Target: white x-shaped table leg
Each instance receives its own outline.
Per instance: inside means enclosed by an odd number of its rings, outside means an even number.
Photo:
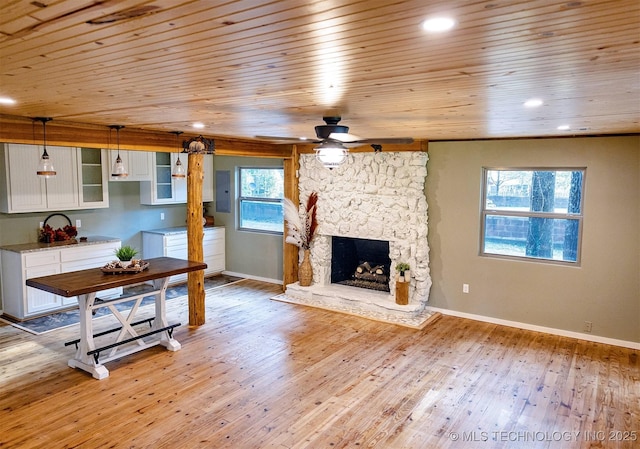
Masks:
[[[111,312],[122,325],[122,328],[118,334],[115,342],[121,342],[129,334],[133,337],[137,337],[138,335],[131,325],[131,323],[141,303],[144,298],[138,298],[126,318],[122,314],[114,305],[109,305],[108,307]],[[110,350],[109,357],[114,356],[119,347],[115,347]],[[146,345],[142,339],[135,340],[141,346]]]

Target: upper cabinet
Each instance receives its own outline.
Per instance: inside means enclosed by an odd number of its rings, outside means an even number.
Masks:
[[[140,198],[141,204],[151,205],[172,204],[187,203],[187,182],[185,178],[172,178],[171,174],[178,157],[188,172],[188,155],[175,153],[158,152],[154,154],[152,176],[152,180],[148,182],[140,182]],[[202,201],[205,202],[213,201],[214,194],[213,179],[213,155],[204,155],[203,165],[204,179],[202,191]]]
[[[114,178],[110,177],[110,181],[151,181],[154,161],[153,162],[154,154],[155,153],[146,151],[120,150],[119,153],[124,165],[128,172],[128,176],[123,178]],[[118,150],[110,150],[110,168],[114,165],[118,154]]]
[[[79,148],[78,153],[79,169],[78,174],[79,196],[79,204],[80,208],[105,208],[109,207],[108,185],[109,167],[106,162],[107,154],[106,150],[91,148]]]
[[[38,145],[2,144],[0,148],[0,172],[2,176],[0,183],[0,211],[6,213],[34,212],[108,207],[108,195],[105,170],[106,152],[99,149],[92,149],[49,146],[47,150],[56,168],[57,176],[47,179],[38,177],[35,173],[42,150]]]

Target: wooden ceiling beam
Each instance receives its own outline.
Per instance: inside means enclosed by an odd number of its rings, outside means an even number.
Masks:
[[[113,149],[117,149],[117,140],[115,132],[105,126],[58,121],[54,119],[46,124],[47,136],[47,145]],[[234,139],[226,137],[204,136],[215,140],[216,155],[261,157],[270,158],[291,158],[292,145],[279,145],[247,139]],[[152,131],[125,127],[120,132],[120,149],[161,152],[177,152],[181,150],[173,134],[160,131]],[[43,141],[43,131],[42,124],[26,117],[0,116],[0,142],[41,145]],[[200,134],[184,133],[180,137],[180,142],[196,137]]]

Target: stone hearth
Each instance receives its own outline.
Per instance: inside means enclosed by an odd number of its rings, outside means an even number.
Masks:
[[[314,275],[313,286],[301,287],[298,283],[287,285],[285,294],[278,299],[290,302],[323,308],[417,328],[421,327],[432,314],[425,310],[431,285],[427,236],[427,207],[424,186],[428,156],[422,152],[371,153],[350,153],[347,163],[332,170],[325,169],[312,155],[300,155],[299,183],[300,197],[303,202],[313,190],[318,193],[318,233],[311,246],[311,259]],[[331,266],[332,236],[338,236],[389,241],[389,255],[391,266],[390,292],[379,292],[355,287],[331,284]],[[408,305],[397,305],[395,301],[395,264],[406,261],[411,267],[411,275]]]

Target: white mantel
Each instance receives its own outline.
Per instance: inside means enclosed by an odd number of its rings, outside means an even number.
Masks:
[[[423,152],[371,153],[350,153],[347,163],[331,170],[325,168],[311,155],[300,155],[299,188],[302,203],[313,190],[318,193],[317,215],[319,224],[318,233],[311,246],[311,259],[314,275],[313,286],[301,288],[298,283],[288,285],[282,300],[324,308],[418,328],[432,315],[425,311],[431,285],[429,262],[427,204],[424,189],[428,156]],[[338,236],[389,241],[391,268],[390,294],[353,287],[331,284],[331,236]],[[395,264],[406,261],[411,267],[411,279],[408,305],[396,305],[395,300]]]

